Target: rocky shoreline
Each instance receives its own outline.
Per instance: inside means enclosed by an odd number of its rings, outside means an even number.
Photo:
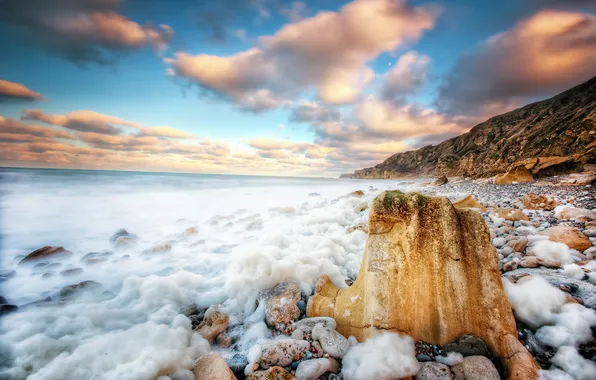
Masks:
[[[524,183],[504,185],[468,180],[453,181],[443,180],[418,187],[419,195],[386,192],[376,198],[387,208],[387,194],[392,194],[390,208],[399,214],[411,197],[414,207],[428,208],[430,197],[447,196],[459,215],[478,212],[484,221],[495,256],[487,255],[482,265],[498,270],[515,316],[515,337],[542,370],[540,377],[549,380],[569,379],[590,380],[596,376],[596,342],[593,335],[596,328],[596,198],[593,186],[561,186],[562,178],[553,178],[541,183]],[[191,321],[192,327],[212,348],[189,369],[162,376],[159,380],[244,379],[392,379],[403,378],[456,380],[538,378],[531,375],[523,377],[510,372],[502,357],[495,352],[495,346],[478,335],[463,333],[441,345],[388,332],[363,340],[338,331],[343,320],[351,317],[347,308],[340,319],[314,315],[315,298],[325,293],[325,280],[321,279],[313,294],[306,294],[296,282],[288,281],[260,291],[255,298],[255,313],[242,321],[234,320],[223,303],[201,308],[192,303],[179,311]],[[24,309],[70,302],[81,294],[92,294],[99,299],[109,299],[115,296],[93,281],[84,281],[61,289],[58,296],[19,306]],[[60,260],[73,254],[62,247],[43,247],[22,258],[23,263],[44,261],[44,268],[48,270],[46,260]],[[110,240],[116,250],[124,250],[136,244],[138,237],[120,229]],[[84,256],[88,265],[100,263],[112,256],[107,252],[95,252]],[[364,202],[357,203],[354,212],[361,213],[371,208],[371,220],[377,220],[378,206]],[[145,255],[166,254],[173,248],[171,242],[143,251]],[[1,314],[16,313],[19,308],[1,296]],[[346,226],[346,234],[369,232],[370,225]],[[365,191],[355,192],[346,196],[358,199],[378,191],[372,187]],[[2,271],[0,280],[5,281],[14,276],[14,272]],[[345,286],[354,286],[355,278],[347,278]],[[189,228],[182,235],[194,235],[197,231]],[[532,373],[532,363],[526,363],[528,373]],[[246,336],[262,337],[255,342]],[[475,310],[464,310],[472,316]]]

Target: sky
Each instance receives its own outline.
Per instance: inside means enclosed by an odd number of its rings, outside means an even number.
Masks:
[[[596,76],[596,3],[592,0],[512,0],[490,1],[323,0],[311,1],[253,0],[27,0],[0,0],[0,166],[153,171],[330,177],[379,163],[395,153],[420,148],[461,134],[490,117],[553,95]]]

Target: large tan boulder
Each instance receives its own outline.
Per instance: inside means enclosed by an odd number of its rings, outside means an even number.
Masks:
[[[362,265],[356,281],[351,287],[340,289],[331,282],[328,276],[323,276],[308,304],[307,316],[331,316],[337,321],[337,331],[346,336],[352,335],[361,341],[382,331],[404,332],[417,340],[443,345],[456,340],[463,335],[471,334],[482,338],[496,355],[503,360],[510,379],[538,379],[538,368],[533,358],[518,340],[515,320],[508,300],[502,287],[496,251],[490,242],[489,231],[480,214],[474,211],[456,209],[447,198],[433,198],[414,193],[405,194],[398,191],[383,192],[374,200],[369,217],[369,233]]]
[[[552,210],[560,204],[556,200],[551,197],[547,195],[538,195],[534,193],[527,193],[521,200],[525,208],[533,210]]]
[[[479,203],[473,195],[470,194],[453,202],[453,206],[460,209],[470,208],[477,209],[482,211],[486,211],[486,209],[483,205]]]
[[[219,354],[212,352],[201,357],[196,363],[192,371],[194,375],[194,380],[235,380],[237,379],[234,374],[225,361]]]
[[[557,225],[549,228],[539,233],[542,235],[548,236],[551,241],[559,242],[565,244],[570,248],[575,249],[582,252],[592,246],[591,242],[588,237],[577,228],[568,226],[561,225]]]
[[[566,219],[575,220],[582,222],[584,222],[592,220],[596,220],[596,212],[591,210],[581,208],[571,207],[565,207],[559,212],[559,217]]]
[[[508,170],[505,174],[496,177],[494,183],[499,185],[517,183],[528,182],[532,182],[534,179],[532,175],[528,169],[524,166],[519,166]]]

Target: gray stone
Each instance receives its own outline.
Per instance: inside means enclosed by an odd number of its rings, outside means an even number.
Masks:
[[[332,358],[342,359],[350,347],[351,346],[348,340],[343,335],[332,329],[327,328],[322,324],[317,324],[312,331],[312,339],[318,341],[325,353],[329,354]]]
[[[475,356],[477,355],[489,357],[492,356],[485,342],[481,338],[471,335],[464,335],[459,338],[457,342],[449,343],[444,346],[444,350],[447,352],[458,352],[464,356]]]
[[[309,351],[310,347],[310,343],[303,340],[297,340],[288,338],[261,345],[262,349],[261,357],[259,361],[261,368],[266,369],[275,366],[287,367],[291,365],[291,363],[304,357],[305,353]]]
[[[302,362],[298,365],[296,370],[295,377],[300,380],[315,380],[324,374],[328,372],[336,373],[339,368],[339,363],[332,358],[322,358],[318,359],[307,360]]]
[[[310,333],[314,327],[318,324],[323,324],[324,327],[329,328],[335,330],[336,328],[336,323],[334,319],[330,317],[313,317],[309,318],[305,318],[294,323],[292,326],[295,330],[299,329],[305,332]]]
[[[483,356],[469,356],[464,358],[463,363],[451,367],[455,378],[455,380],[500,380],[500,376],[497,370],[491,361],[487,358]]]
[[[421,368],[417,375],[416,374],[415,380],[452,380],[453,378],[449,367],[443,364],[434,362],[426,362],[421,365]]]

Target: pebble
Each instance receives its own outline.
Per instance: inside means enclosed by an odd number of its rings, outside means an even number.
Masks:
[[[318,341],[325,352],[334,358],[341,359],[351,346],[348,340],[343,335],[332,329],[326,327],[322,324],[317,324],[312,330],[312,339]]]
[[[434,362],[428,362],[422,364],[420,370],[416,376],[415,375],[415,380],[452,380],[453,378],[449,367],[443,364]]]

